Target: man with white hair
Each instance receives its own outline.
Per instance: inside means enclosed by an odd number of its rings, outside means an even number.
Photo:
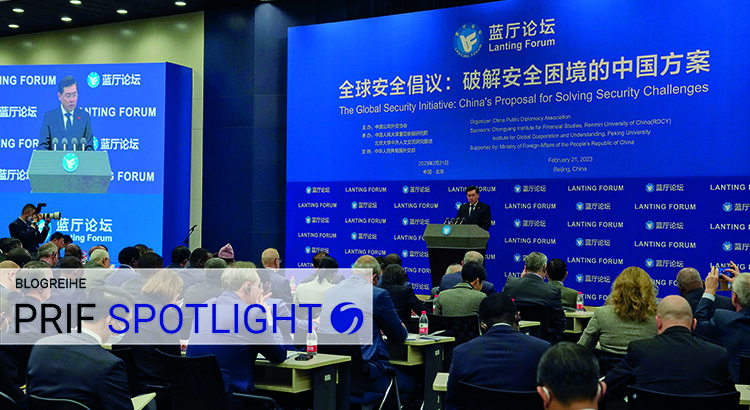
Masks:
[[[698,321],[695,331],[696,335],[726,348],[730,355],[730,370],[734,378],[735,382],[739,382],[740,356],[750,356],[750,316],[750,274],[734,270],[734,276],[720,275],[732,284],[732,292],[731,299],[736,311],[719,309],[715,310],[713,316],[709,320],[709,315],[718,286],[719,278],[719,269],[713,266],[705,281],[705,292],[694,315]]]
[[[280,253],[275,248],[268,248],[262,252],[261,261],[264,267],[270,271],[271,289],[272,297],[283,301],[291,305],[293,302],[289,280],[281,273],[279,271],[281,263]]]
[[[58,252],[58,248],[56,244],[51,242],[48,242],[39,247],[38,254],[39,260],[47,263],[50,267],[54,267],[57,265],[59,256]]]
[[[441,280],[438,293],[456,286],[457,284],[462,282],[461,270],[460,268],[450,273],[446,273]],[[464,266],[468,263],[475,263],[483,267],[484,258],[481,253],[474,251],[467,251],[460,266]],[[495,293],[495,289],[494,284],[486,280],[482,284],[482,292],[489,296],[490,294]]]

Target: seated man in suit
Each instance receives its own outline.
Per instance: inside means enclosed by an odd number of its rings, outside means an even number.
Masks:
[[[502,390],[521,391],[534,391],[536,387],[536,371],[539,360],[550,345],[547,341],[523,334],[518,331],[518,313],[514,303],[506,294],[496,293],[482,300],[479,313],[482,321],[488,328],[487,333],[455,347],[447,385],[446,408],[453,409],[461,407],[461,398],[458,394],[459,381],[479,386]]]
[[[221,278],[224,292],[216,298],[209,299],[205,304],[216,305],[215,323],[207,318],[198,321],[199,332],[195,332],[194,325],[191,325],[191,333],[186,356],[196,356],[215,355],[221,370],[227,392],[235,393],[253,394],[255,390],[253,370],[256,359],[259,353],[271,362],[280,363],[286,359],[286,350],[280,333],[273,334],[268,332],[253,334],[243,327],[236,333],[213,333],[211,329],[232,329],[234,318],[233,310],[238,307],[240,312],[245,312],[251,304],[263,305],[267,315],[262,315],[259,309],[252,309],[249,318],[245,319],[248,324],[266,319],[266,328],[271,327],[271,309],[266,304],[259,276],[254,269],[226,269]]]
[[[110,331],[109,326],[118,327],[123,324],[109,315],[110,307],[117,304],[125,304],[132,313],[133,302],[131,297],[119,289],[108,287],[101,287],[90,291],[88,302],[95,304],[97,308],[93,314],[93,321],[83,321],[81,333],[60,334],[43,339],[33,348],[28,362],[27,379],[27,394],[48,398],[72,399],[81,403],[93,410],[132,410],[133,406],[129,394],[126,367],[123,361],[99,345],[112,342],[107,340],[116,335]]]
[[[699,303],[704,293],[704,284],[698,271],[695,268],[687,267],[680,270],[677,275],[675,282],[678,288],[680,295],[686,299],[690,305],[693,313],[695,315]],[[736,310],[729,297],[721,295],[716,295],[714,302],[710,306],[708,312],[708,318],[712,317],[715,309]]]
[[[93,150],[93,134],[89,114],[77,105],[78,92],[76,80],[71,76],[67,76],[58,82],[58,98],[61,104],[56,108],[45,113],[42,127],[40,132],[39,143],[37,149],[44,150],[55,150],[53,139],[58,139],[57,149],[73,150],[73,139],[77,140],[75,150]],[[68,141],[67,146],[63,147],[63,137]]]
[[[568,275],[567,266],[563,260],[556,258],[548,261],[547,266],[547,273],[550,284],[560,289],[561,291],[561,300],[563,308],[567,310],[575,310],[578,291],[565,287],[563,283],[567,276]]]
[[[750,356],[750,311],[750,274],[735,272],[735,276],[730,278],[725,275],[720,275],[732,282],[732,294],[731,299],[736,311],[718,309],[714,311],[714,315],[709,320],[709,313],[718,287],[719,277],[719,272],[718,268],[712,268],[705,281],[705,292],[698,305],[695,316],[698,321],[695,331],[696,335],[726,348],[730,354],[730,370],[734,378],[735,382],[739,382],[740,356]]]
[[[520,278],[508,278],[503,292],[514,299],[516,303],[522,302],[546,307],[550,309],[549,326],[550,340],[554,342],[565,340],[564,333],[566,322],[561,300],[561,290],[552,285],[544,282],[547,272],[547,258],[544,254],[537,252],[531,252],[525,259],[525,268]]]
[[[264,267],[270,271],[271,285],[271,292],[274,298],[280,299],[290,305],[294,302],[292,296],[290,282],[280,271],[281,258],[279,252],[273,248],[268,248],[262,252],[261,261]]]
[[[691,333],[696,323],[688,302],[680,296],[672,295],[663,299],[658,305],[656,318],[658,335],[653,338],[632,341],[629,345],[627,354],[614,369],[607,374],[604,380],[609,388],[608,397],[618,398],[626,396],[626,387],[631,384],[649,390],[672,394],[715,394],[734,391],[735,387],[729,369],[729,355],[725,349],[702,340]]]
[[[486,279],[487,275],[485,268],[475,263],[469,263],[463,266],[461,273],[463,281],[451,289],[446,290],[440,293],[433,303],[435,314],[446,316],[466,316],[478,313],[481,301],[487,296],[481,292],[482,282]]]
[[[441,280],[438,293],[444,290],[452,288],[459,283],[462,282],[460,269],[452,273],[446,273]],[[481,253],[474,251],[468,251],[465,255],[461,265],[462,266],[468,263],[475,263],[483,267],[484,259]],[[482,283],[482,292],[489,296],[490,294],[495,293],[494,284],[486,280]]]
[[[606,384],[599,381],[599,366],[597,360],[589,348],[568,342],[562,342],[549,348],[540,359],[537,371],[537,391],[543,399],[545,409],[565,410],[588,409],[597,409],[599,400],[606,390]]]
[[[457,217],[459,220],[463,220],[462,224],[470,224],[477,225],[486,231],[490,229],[492,222],[490,206],[479,201],[479,188],[475,186],[470,186],[466,188],[467,203],[462,204],[459,208],[457,213]]]

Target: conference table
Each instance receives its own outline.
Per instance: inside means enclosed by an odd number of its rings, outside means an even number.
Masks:
[[[349,408],[349,384],[351,368],[350,364],[351,358],[347,356],[317,353],[312,359],[303,361],[296,360],[297,356],[304,353],[293,351],[289,351],[284,362],[276,364],[270,362],[261,356],[256,360],[255,365],[262,369],[256,377],[255,382],[256,391],[276,392],[296,394],[313,390],[313,409],[322,410]]]
[[[746,409],[750,404],[750,385],[745,385],[735,384],[736,390],[740,392],[740,403],[741,408]]]

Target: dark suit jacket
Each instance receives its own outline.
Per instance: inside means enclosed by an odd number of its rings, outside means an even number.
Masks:
[[[411,313],[412,309],[419,316],[423,310],[429,313],[433,313],[428,309],[427,309],[423,302],[417,298],[411,286],[385,283],[381,287],[388,292],[397,311],[401,322],[408,326],[411,320]]]
[[[566,321],[561,301],[561,293],[560,289],[546,282],[540,277],[533,273],[529,273],[523,277],[517,278],[508,278],[503,291],[517,302],[521,302],[535,304],[545,306],[551,309],[550,326],[554,334],[557,341],[565,340],[564,332],[566,324]]]
[[[64,398],[79,401],[93,410],[117,410],[134,409],[129,395],[126,367],[123,361],[96,344],[95,339],[91,335],[74,333],[57,335],[45,339],[46,344],[34,345],[28,365],[27,390],[29,394],[51,398]],[[85,345],[75,343],[90,343]]]
[[[67,150],[72,150],[72,139],[75,138],[79,141],[76,150],[80,150],[81,145],[80,141],[82,137],[86,139],[86,150],[93,150],[93,134],[91,126],[89,114],[81,108],[75,108],[73,115],[73,122],[72,126],[65,130],[64,119],[60,106],[45,113],[42,127],[40,131],[39,143],[37,149],[44,150],[51,150],[54,148],[52,142],[52,138],[58,138],[57,150],[62,150],[62,137],[68,140]]]
[[[447,387],[446,400],[446,409],[460,408],[462,398],[457,396],[457,387],[459,381],[496,389],[516,391],[534,391],[536,387],[536,375],[537,365],[541,357],[550,345],[547,341],[523,334],[509,326],[497,325],[490,328],[486,334],[457,346],[454,350]]]
[[[717,309],[709,321],[708,316],[712,302],[709,298],[701,298],[695,316],[698,321],[694,334],[702,337],[727,349],[730,355],[730,370],[736,383],[739,379],[740,356],[750,356],[750,312],[750,308],[743,308],[740,312],[721,309]]]
[[[703,319],[709,319],[713,316],[715,309],[721,309],[734,311],[736,310],[729,297],[717,294],[714,303],[708,305],[708,317]],[[700,288],[688,292],[682,296],[687,300],[691,307],[694,316],[696,316],[698,305],[704,292],[704,289]]]
[[[477,200],[476,207],[469,217],[469,204],[467,203],[462,204],[459,209],[457,215],[458,218],[466,218],[465,224],[472,224],[477,225],[483,229],[488,231],[491,226],[491,215],[490,206]]]
[[[444,290],[453,288],[457,284],[462,282],[461,271],[453,273],[444,275],[441,280],[438,293]],[[488,296],[496,292],[495,289],[494,284],[488,281],[484,281],[482,284],[482,289],[480,290]]]
[[[11,343],[9,335],[2,335],[0,339],[3,343],[0,347],[0,391],[6,394],[14,400],[19,406],[25,397],[20,387],[25,384],[25,376],[19,372],[19,363],[20,358],[15,346],[7,343]]]
[[[273,298],[280,299],[290,305],[293,303],[291,292],[290,284],[288,279],[282,274],[277,271],[271,270],[273,269],[268,269],[270,274],[271,284],[271,292]]]
[[[18,218],[9,224],[9,230],[10,236],[20,240],[23,248],[27,250],[31,253],[37,252],[39,244],[44,242],[50,230],[49,224],[45,224],[45,225],[41,232],[31,226],[19,218]]]
[[[187,356],[215,355],[223,376],[225,387],[229,392],[246,393],[255,393],[253,371],[254,365],[258,353],[262,353],[265,358],[274,363],[280,363],[286,359],[286,353],[280,334],[277,339],[273,339],[267,333],[255,335],[248,332],[240,325],[240,333],[222,333],[212,334],[213,320],[199,320],[200,331],[196,334],[192,328],[187,352]],[[235,305],[239,305],[239,311],[244,312],[248,306],[234,292],[226,291],[219,296],[211,299],[207,303],[217,305],[215,329],[233,329],[233,310]],[[255,318],[250,316],[247,323],[255,323]],[[240,342],[245,339],[248,344],[226,344]]]
[[[706,342],[692,335],[688,328],[680,326],[673,326],[668,328],[661,334],[653,338],[632,341],[624,358],[604,379],[607,385],[607,395],[613,398],[625,397],[627,385],[634,385],[645,389],[672,394],[716,394],[735,390],[734,383],[729,371],[729,356],[726,349]]]

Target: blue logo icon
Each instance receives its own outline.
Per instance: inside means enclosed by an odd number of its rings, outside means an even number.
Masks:
[[[579,237],[579,238],[576,239],[576,244],[578,247],[582,247],[584,244],[584,239]]]
[[[409,224],[409,219],[405,217],[405,218],[402,219],[402,225],[406,226],[407,225]]]
[[[519,228],[521,225],[521,220],[519,219],[515,219],[513,222],[514,226],[517,228]]]
[[[584,277],[584,275],[580,273],[578,274],[577,274],[575,278],[578,283],[583,283]]]
[[[732,243],[727,241],[728,242],[724,242],[722,246],[723,250],[727,251],[728,252],[733,250],[733,245]]]
[[[311,248],[312,247],[308,246],[306,247],[305,248],[305,253],[307,254],[311,253]]]
[[[653,183],[648,183],[647,185],[646,183],[645,189],[647,193],[651,193],[654,192],[655,187]]]
[[[645,263],[646,267],[650,268],[654,266],[654,260],[650,258],[649,258],[645,260]]]
[[[731,212],[733,208],[733,206],[731,202],[725,202],[722,207],[722,209],[726,212]]]
[[[309,185],[307,188],[306,186],[305,192],[306,190],[306,194],[310,194],[312,193],[312,189]]]
[[[357,238],[357,234],[356,232],[352,232],[351,234],[351,238],[352,240],[356,240]]]
[[[521,260],[522,259],[520,254],[514,254],[514,258],[513,256],[515,262],[520,262]]]
[[[578,211],[582,211],[584,209],[584,205],[583,202],[577,202],[576,204],[576,208]]]
[[[305,221],[308,225],[309,224],[312,222],[312,218],[309,216],[308,215],[305,219]]]
[[[351,204],[351,208],[353,209],[357,209],[358,205],[359,204],[355,201],[354,200]]]
[[[476,25],[472,24],[464,24],[455,32],[453,41],[454,49],[459,56],[466,58],[472,57],[477,54],[481,47],[483,42],[483,38],[482,31],[478,29]]]
[[[67,172],[72,173],[78,168],[79,164],[79,159],[75,154],[71,152],[66,154],[62,159],[62,163],[63,169]]]
[[[91,72],[87,77],[87,83],[91,88],[95,88],[99,86],[101,83],[101,78],[99,74],[95,72]]]
[[[514,192],[517,193],[521,193],[522,189],[521,185],[515,185],[514,188]]]
[[[408,250],[405,249],[401,251],[403,252],[401,253],[403,258],[407,258],[409,253]]]
[[[362,310],[354,306],[354,303],[350,302],[345,302],[338,305],[332,310],[330,319],[332,327],[339,333],[343,333],[352,334],[358,331],[362,327],[364,320],[364,316]],[[347,308],[350,304],[352,306]]]
[[[93,137],[93,146],[94,150],[99,150],[100,145],[99,143],[99,139],[95,137]]]
[[[402,187],[402,191],[405,195],[406,194],[409,192],[409,187],[405,185],[405,186]]]
[[[648,230],[653,230],[654,228],[654,222],[649,220],[645,224],[645,228]]]
[[[451,229],[450,225],[444,225],[442,229],[442,234],[446,236],[450,234],[451,233]]]
[[[461,202],[456,202],[455,205],[456,210],[458,210],[462,204]]]

